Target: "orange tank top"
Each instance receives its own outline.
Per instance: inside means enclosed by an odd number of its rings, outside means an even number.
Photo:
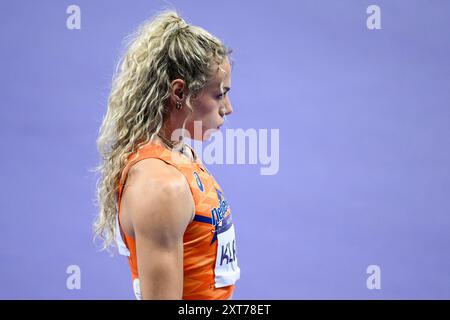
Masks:
[[[116,220],[116,226],[120,232],[116,232],[119,253],[127,256],[132,277],[134,291],[137,299],[142,299],[140,288],[135,239],[120,228],[120,202],[123,188],[130,168],[139,161],[149,158],[157,158],[178,169],[187,179],[195,204],[195,215],[193,221],[188,225],[183,237],[183,275],[183,299],[190,300],[199,300],[228,299],[234,291],[236,282],[240,277],[240,270],[237,263],[235,232],[230,208],[220,186],[214,178],[197,157],[194,162],[186,157],[180,156],[175,158],[172,151],[159,144],[149,142],[141,147],[129,157],[118,186],[118,216]]]

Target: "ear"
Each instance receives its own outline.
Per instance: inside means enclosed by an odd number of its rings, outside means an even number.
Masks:
[[[185,95],[185,81],[181,79],[176,79],[171,82],[171,100],[174,105],[178,100],[183,100]]]

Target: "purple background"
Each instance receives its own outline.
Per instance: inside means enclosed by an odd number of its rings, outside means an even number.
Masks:
[[[235,67],[233,72],[231,97],[235,111],[228,121],[228,128],[280,128],[280,170],[276,176],[260,176],[259,165],[208,165],[225,192],[235,221],[241,275],[234,299],[311,299],[450,298],[450,191],[450,1],[421,1],[207,1],[171,1],[188,22],[201,26],[220,37],[234,52]],[[94,203],[96,176],[89,171],[99,160],[95,142],[105,107],[114,66],[122,50],[122,39],[144,20],[165,5],[165,1],[3,1],[0,13],[1,65],[0,214],[0,298],[113,299],[134,299],[126,259],[98,252],[92,241],[91,224],[96,213]],[[366,9],[371,3],[381,6],[382,30],[367,30]],[[66,290],[66,267],[72,264],[80,265],[82,290]],[[81,30],[67,30],[66,9],[71,3],[81,6]],[[368,290],[366,268],[373,263],[381,267],[381,290]]]

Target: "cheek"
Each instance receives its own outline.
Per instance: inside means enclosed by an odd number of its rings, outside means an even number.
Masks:
[[[218,116],[218,111],[220,107],[219,101],[217,101],[211,98],[207,99],[205,98],[200,101],[194,107],[194,111],[193,115],[195,120],[199,120],[206,121],[210,120],[215,117]]]
[[[197,103],[193,104],[193,111],[186,125],[187,130],[189,131],[194,140],[209,140],[211,134],[212,134],[211,130],[215,129],[221,122],[221,118],[219,114],[220,102],[213,99],[202,99],[201,101],[197,101]],[[201,127],[198,126],[201,122]]]

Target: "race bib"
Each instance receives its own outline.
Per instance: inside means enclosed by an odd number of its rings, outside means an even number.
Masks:
[[[142,300],[142,296],[140,286],[140,281],[137,277],[133,282],[133,288],[136,299],[137,300]]]
[[[217,228],[217,237],[218,243],[215,270],[215,287],[218,288],[235,284],[235,283],[240,277],[240,270],[238,265],[236,249],[235,230],[231,218],[231,214],[230,214],[220,222]]]

